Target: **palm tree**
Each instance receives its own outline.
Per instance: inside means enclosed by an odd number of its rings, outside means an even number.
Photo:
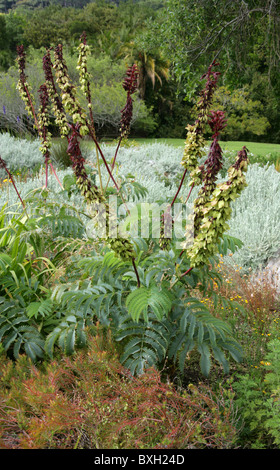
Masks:
[[[120,56],[124,57],[125,61],[129,59],[132,63],[136,63],[139,71],[139,80],[138,85],[139,93],[139,97],[144,100],[146,95],[146,90],[147,84],[150,80],[154,89],[157,80],[162,87],[163,79],[168,81],[169,75],[169,61],[162,56],[159,52],[154,53],[154,51],[148,52],[135,45],[134,41],[129,42],[124,44],[120,51]]]

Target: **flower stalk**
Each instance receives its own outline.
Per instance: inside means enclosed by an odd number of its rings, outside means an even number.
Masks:
[[[46,170],[46,188],[48,184],[48,167],[50,158],[51,136],[50,132],[48,131],[49,121],[48,110],[49,98],[46,84],[42,84],[39,89],[39,93],[40,107],[38,113],[38,132],[41,139],[41,145],[40,149],[43,155],[45,160]]]
[[[68,69],[63,57],[63,48],[60,43],[54,50],[54,57],[55,57],[53,66],[55,70],[56,80],[62,92],[61,96],[62,104],[64,107],[65,113],[69,113],[71,115],[74,125],[79,123],[79,132],[81,136],[90,135],[95,144],[104,163],[107,171],[118,193],[119,191],[119,187],[112,174],[105,157],[98,143],[94,130],[88,121],[85,110],[80,105],[77,99],[75,86],[71,82],[68,72]]]
[[[31,91],[30,86],[27,80],[27,77],[25,73],[26,59],[26,54],[24,50],[24,46],[22,45],[17,47],[17,51],[18,55],[16,61],[17,59],[19,74],[19,79],[17,85],[17,89],[25,105],[28,115],[34,119],[35,127],[39,128],[35,110],[34,97]]]
[[[236,157],[236,162],[228,169],[228,180],[223,183],[217,184],[217,178],[222,166],[222,150],[218,141],[221,133],[227,124],[223,111],[209,111],[219,75],[215,68],[218,64],[214,61],[210,66],[206,74],[201,78],[206,78],[206,84],[204,89],[201,93],[197,105],[198,116],[193,126],[189,126],[183,158],[181,163],[184,168],[190,170],[190,190],[187,201],[195,185],[201,186],[194,204],[194,213],[193,242],[189,247],[189,232],[186,233],[186,239],[179,257],[185,252],[190,260],[190,267],[180,277],[187,275],[195,268],[208,263],[209,258],[216,253],[219,241],[225,231],[229,228],[227,222],[231,214],[231,203],[238,197],[246,185],[245,173],[248,165],[247,148],[243,147]],[[203,164],[199,166],[198,160],[202,157],[203,135],[207,122],[212,130],[212,141],[207,158]],[[186,176],[184,172],[182,179]]]
[[[231,203],[240,195],[241,191],[247,186],[245,175],[247,170],[248,162],[247,150],[245,146],[238,153],[235,163],[228,169],[228,181],[216,185],[211,197],[203,206],[203,216],[200,224],[199,231],[195,236],[193,245],[186,251],[191,261],[191,267],[197,267],[208,262],[209,257],[214,255],[217,251],[217,245],[224,232],[229,229],[227,222],[232,214]]]
[[[87,65],[87,59],[90,54],[90,48],[87,44],[86,39],[86,34],[87,33],[83,32],[80,38],[80,43],[78,48],[79,54],[78,58],[77,67],[76,67],[79,72],[79,78],[81,89],[86,97],[88,105],[90,120],[90,133],[92,133],[94,137],[94,140],[97,140],[92,108],[92,103],[90,85],[90,76],[88,72]],[[95,144],[96,153],[96,157],[99,179],[101,192],[103,193],[103,184],[102,180],[98,148]]]
[[[105,210],[98,219],[105,231],[104,238],[116,255],[125,261],[130,261],[135,271],[137,280],[137,286],[140,287],[140,280],[135,261],[136,256],[132,242],[128,238],[123,238],[117,232],[118,223],[116,215],[109,206],[102,190],[101,173],[99,172],[101,185],[100,189],[90,181],[84,166],[85,161],[82,155],[80,147],[80,139],[86,135],[90,135],[96,146],[98,159],[101,156],[109,175],[119,193],[120,188],[113,176],[109,166],[98,143],[96,136],[92,110],[89,77],[87,70],[87,58],[89,51],[85,35],[82,35],[79,51],[78,67],[80,75],[81,88],[88,100],[89,120],[86,112],[80,105],[77,99],[76,89],[69,78],[68,69],[63,57],[63,51],[61,43],[54,50],[54,60],[53,63],[48,49],[43,59],[43,68],[45,76],[45,82],[39,89],[40,108],[37,117],[26,82],[25,67],[25,54],[22,46],[19,51],[20,55],[18,59],[20,71],[19,87],[22,97],[27,104],[29,111],[33,116],[38,133],[42,141],[41,150],[45,158],[46,168],[46,186],[48,178],[48,166],[54,171],[50,161],[50,133],[48,132],[49,120],[48,107],[51,102],[56,122],[60,130],[61,136],[67,138],[68,144],[67,151],[72,161],[72,165],[78,187],[86,202],[93,205],[102,205]],[[135,92],[137,84],[137,70],[135,65],[128,69],[123,86],[127,93],[127,102],[125,107],[121,112],[121,139],[128,133],[132,116],[132,100],[131,95]],[[113,157],[115,162],[120,142]],[[114,238],[110,234],[110,230],[117,234]],[[98,210],[94,208],[94,215],[99,215]],[[73,119],[70,125],[67,114]],[[56,87],[57,83],[60,92]]]
[[[46,84],[42,85],[39,90],[39,97],[41,105],[38,117],[35,110],[34,100],[25,72],[26,58],[26,54],[22,45],[17,47],[18,56],[17,57],[18,67],[20,76],[18,81],[17,88],[22,99],[25,104],[26,109],[28,113],[34,120],[34,127],[37,128],[38,133],[42,141],[41,150],[45,159],[46,167],[46,186],[48,181],[48,174],[49,152],[51,144],[50,134],[47,131],[48,124],[47,109],[49,97],[48,96],[48,90]],[[63,187],[52,165],[52,170],[61,187]]]
[[[22,205],[24,210],[25,210],[25,204],[21,197],[17,188],[13,177],[11,173],[7,167],[7,165],[5,161],[0,157],[0,169],[4,169],[8,176],[8,181],[9,179],[12,183],[18,197]]]
[[[200,97],[196,105],[197,114],[197,118],[194,125],[188,125],[186,128],[188,132],[187,133],[183,156],[181,164],[184,168],[188,168],[191,178],[190,185],[200,185],[202,180],[202,170],[198,165],[198,160],[204,156],[203,148],[205,144],[203,133],[208,120],[208,114],[211,104],[214,92],[217,86],[217,83],[220,72],[218,72],[214,69],[219,65],[215,60],[209,67],[206,74],[204,74],[200,79],[206,79],[206,83],[204,89],[200,92]]]
[[[220,133],[226,126],[225,115],[223,111],[212,111],[210,114],[208,123],[213,132],[212,138],[213,140],[210,147],[207,159],[201,167],[201,173],[203,176],[202,186],[200,189],[194,204],[194,236],[198,233],[200,228],[200,224],[203,217],[204,206],[209,200],[216,186],[217,176],[223,165],[222,160],[223,159],[222,150],[218,141]]]
[[[198,166],[198,162],[204,155],[204,151],[203,149],[205,142],[203,134],[208,120],[208,113],[210,108],[220,72],[218,72],[214,69],[219,65],[215,60],[208,68],[207,72],[200,79],[206,79],[206,83],[203,90],[200,93],[200,95],[196,105],[197,118],[194,124],[186,126],[187,134],[181,165],[183,166],[184,170],[178,189],[171,203],[171,208],[176,200],[181,189],[187,173],[188,171],[190,174],[190,183],[191,188],[187,199],[189,198],[194,186],[199,185],[202,183],[204,175],[204,170],[203,166]],[[163,216],[161,222],[161,227],[160,246],[166,249],[170,246],[171,239],[167,240],[164,240],[164,230],[165,218],[170,218],[170,215],[167,211]],[[169,221],[169,226],[171,226],[171,221]]]
[[[124,107],[121,112],[120,135],[111,167],[111,172],[113,172],[119,148],[123,139],[128,136],[130,130],[131,122],[133,114],[133,102],[132,95],[137,91],[139,72],[137,67],[135,63],[127,69],[125,78],[122,85],[124,89],[127,93],[126,103]],[[109,183],[109,178],[105,188],[106,191]]]

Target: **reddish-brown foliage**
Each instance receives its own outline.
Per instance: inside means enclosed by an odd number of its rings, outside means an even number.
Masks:
[[[234,414],[231,394],[221,387],[214,394],[207,385],[191,386],[185,391],[177,390],[173,384],[163,382],[158,371],[152,369],[138,377],[133,377],[120,365],[116,352],[111,348],[104,351],[99,337],[91,338],[88,350],[47,365],[43,371],[30,365],[27,377],[19,382],[18,372],[12,370],[10,365],[1,376],[0,403],[0,447],[5,448],[101,448],[105,449],[116,448],[134,449],[139,448],[224,448],[232,446],[236,435],[236,419]],[[14,378],[8,382],[4,379],[7,374],[14,374]]]

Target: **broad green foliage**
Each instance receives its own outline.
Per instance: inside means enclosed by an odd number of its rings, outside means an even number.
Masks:
[[[251,98],[251,94],[248,86],[241,89],[237,89],[232,92],[226,87],[221,86],[217,89],[213,103],[213,107],[219,110],[224,110],[227,115],[227,126],[223,133],[223,138],[226,140],[242,140],[245,136],[245,140],[251,140],[254,135],[260,136],[265,134],[269,127],[269,120],[263,113],[264,110],[261,101],[255,101]]]
[[[53,329],[58,319],[62,313],[51,298],[50,280],[60,266],[64,256],[64,244],[58,241],[60,236],[78,237],[82,225],[80,221],[68,212],[65,205],[59,214],[59,224],[54,223],[54,217],[47,214],[45,202],[44,203],[44,216],[30,217],[32,210],[27,218],[25,213],[21,215],[14,215],[5,222],[5,207],[2,211],[2,221],[0,245],[1,293],[1,337],[6,350],[12,348],[14,356],[17,358],[23,347],[29,357],[33,360],[43,356],[45,348],[45,337],[49,328]],[[36,212],[41,201],[32,195],[33,205],[36,199]],[[53,252],[52,259],[46,257],[49,249]],[[53,213],[56,207],[52,204],[49,208]],[[54,254],[55,245],[61,250]],[[69,342],[67,338],[67,347]]]
[[[97,318],[104,327],[110,327],[116,340],[120,343],[123,350],[122,362],[135,373],[142,373],[147,366],[158,365],[168,356],[179,362],[183,370],[186,355],[196,346],[200,354],[202,371],[207,375],[210,369],[212,355],[227,371],[229,366],[226,352],[239,361],[241,352],[228,326],[221,321],[214,318],[198,300],[185,297],[185,286],[195,286],[197,282],[203,282],[204,288],[208,290],[208,275],[204,278],[194,272],[187,282],[179,283],[170,291],[166,290],[168,280],[175,276],[174,253],[156,252],[147,257],[142,250],[147,248],[144,240],[136,246],[139,273],[143,286],[138,290],[135,275],[128,263],[117,258],[108,250],[103,253],[93,252],[86,257],[74,252],[88,243],[81,238],[78,245],[76,226],[82,226],[76,214],[71,216],[71,226],[65,210],[59,214],[60,225],[53,224],[48,215],[48,210],[55,210],[55,205],[32,195],[30,199],[33,214],[36,207],[37,216],[27,219],[22,216],[13,216],[9,223],[5,222],[3,209],[2,214],[1,245],[6,250],[1,255],[1,336],[4,348],[16,357],[23,349],[33,361],[43,356],[53,357],[57,347],[67,354],[72,354],[77,348],[85,346],[87,339],[85,327],[94,324]],[[235,249],[235,240],[228,238],[233,250]],[[53,254],[49,260],[45,255],[51,250]],[[73,206],[72,213],[78,213]],[[69,248],[74,254],[69,256]],[[165,281],[160,282],[164,274]],[[41,207],[44,211],[37,210]]]
[[[138,321],[142,314],[146,322],[148,319],[148,306],[155,314],[159,321],[170,312],[172,305],[172,296],[165,291],[159,291],[157,285],[152,285],[149,287],[141,287],[138,289],[131,292],[127,298],[126,303],[127,309],[133,320]]]
[[[276,329],[271,331],[273,338],[268,342],[266,355],[260,363],[260,370],[253,373],[248,373],[243,376],[237,376],[236,381],[233,385],[236,395],[236,403],[240,410],[244,425],[240,438],[242,440],[245,436],[247,441],[251,442],[253,448],[279,448],[280,440],[279,428],[280,418],[279,406],[280,382],[280,343]]]

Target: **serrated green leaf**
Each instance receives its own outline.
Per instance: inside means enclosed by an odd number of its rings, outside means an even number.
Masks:
[[[3,347],[4,345],[5,350],[8,350],[10,346],[16,338],[19,332],[12,330],[9,335],[4,338],[3,343]]]
[[[74,326],[72,326],[68,328],[68,329],[65,340],[65,351],[67,355],[70,355],[74,353],[76,336],[76,330]]]
[[[202,374],[206,377],[210,376],[209,375],[210,370],[211,366],[210,353],[208,346],[205,344],[201,344],[203,345],[198,345],[198,350],[200,354],[200,367]]]

